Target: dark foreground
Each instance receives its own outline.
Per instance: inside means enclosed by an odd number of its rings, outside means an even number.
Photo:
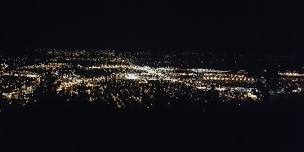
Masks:
[[[303,132],[303,110],[302,98],[296,97],[285,99],[280,99],[274,104],[243,105],[236,110],[234,106],[230,104],[209,104],[207,110],[204,112],[195,105],[188,104],[176,106],[173,108],[160,107],[153,111],[144,111],[135,108],[131,110],[117,111],[103,105],[94,104],[86,102],[80,102],[71,104],[67,103],[53,102],[49,102],[41,104],[36,104],[29,107],[14,107],[0,113],[1,123],[0,131],[1,141],[1,148],[4,151],[90,151],[98,149],[100,151],[125,149],[138,150],[149,150],[166,149],[170,150],[177,149],[185,151],[196,148],[204,150],[217,150],[222,149],[227,150],[251,150],[259,148],[262,146],[265,151],[267,146],[271,150],[278,149],[292,151],[298,151],[300,147],[298,147],[302,140]]]

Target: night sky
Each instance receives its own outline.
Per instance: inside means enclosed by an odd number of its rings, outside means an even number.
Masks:
[[[23,72],[28,72],[30,77],[35,73],[41,73],[41,77],[36,79],[42,84],[32,98],[37,98],[31,107],[20,107],[13,104],[12,108],[0,114],[0,147],[2,151],[90,151],[94,149],[113,150],[120,148],[126,152],[128,148],[137,149],[198,149],[214,151],[219,148],[238,150],[259,149],[299,151],[303,141],[303,89],[298,85],[296,89],[302,91],[298,96],[278,94],[279,96],[271,95],[270,91],[280,84],[277,65],[274,55],[283,54],[291,57],[283,58],[286,66],[297,67],[303,71],[304,39],[304,5],[293,3],[287,0],[283,1],[249,0],[201,0],[197,1],[185,0],[181,1],[175,0],[170,1],[164,0],[100,0],[96,3],[85,0],[81,3],[74,1],[24,1],[7,0],[8,2],[0,1],[0,56],[4,63],[0,65],[1,84],[9,84],[4,89],[13,88],[12,93],[16,92],[14,85],[35,90],[27,86],[32,82],[22,76]],[[92,103],[82,102],[86,95],[83,90],[74,101],[61,100],[64,96],[55,96],[52,90],[55,82],[66,83],[53,78],[65,78],[67,74],[76,79],[84,72],[80,78],[89,80],[90,70],[83,70],[79,67],[91,66],[90,60],[83,60],[79,57],[62,55],[53,56],[64,60],[58,60],[58,65],[63,65],[61,69],[50,70],[44,66],[57,66],[57,61],[42,55],[29,66],[40,67],[33,70],[24,65],[35,56],[31,52],[23,58],[4,58],[1,53],[23,54],[33,50],[33,48],[89,48],[125,50],[129,49],[156,50],[160,49],[175,50],[204,50],[234,51],[238,50],[250,54],[231,65],[232,70],[243,66],[258,80],[255,86],[261,88],[261,91],[266,93],[265,104],[257,104],[249,102],[243,105],[220,102],[221,97],[215,91],[217,86],[211,85],[211,91],[207,91],[206,100],[191,101],[201,96],[190,95],[201,91],[192,91],[188,86],[177,81],[176,86],[187,89],[184,91],[177,90],[183,98],[187,94],[192,96],[176,100],[170,97],[164,97],[162,86],[168,90],[174,90],[173,85],[165,80],[154,82],[156,87],[156,97],[150,98],[156,108],[155,112],[141,113],[140,106],[134,106],[129,113],[121,111],[116,113],[100,102]],[[144,92],[136,85],[141,82],[119,81],[109,83],[108,94],[104,94],[103,90],[97,90],[96,95],[103,95],[112,97],[111,102],[117,92],[124,92],[133,95],[132,91],[121,91],[120,88],[134,86],[134,95]],[[116,62],[111,54],[110,61],[104,60],[103,56],[93,61],[97,65]],[[219,59],[213,62],[229,63],[233,58],[228,59],[222,56],[217,56],[205,60]],[[10,103],[2,100],[5,95],[11,98],[11,94],[1,93],[0,106]],[[23,66],[12,66],[6,67],[10,62],[17,63]],[[302,80],[296,76],[295,84],[303,84]],[[205,113],[205,104],[211,108],[210,113]],[[106,70],[101,69],[100,73],[108,73],[116,70]],[[96,84],[86,82],[82,80],[81,85]],[[95,82],[100,86],[104,87],[102,82]],[[259,56],[267,56],[259,61]],[[171,100],[175,102],[177,106],[173,106]],[[170,100],[170,105],[163,101]],[[140,70],[131,69],[133,73]],[[285,85],[293,92],[291,86]],[[220,89],[225,86],[219,83]],[[117,77],[110,74],[111,79]],[[230,107],[238,112],[230,111]],[[177,109],[165,108],[171,106]],[[200,82],[193,79],[193,83]],[[126,97],[123,93],[120,98]],[[43,73],[39,71],[46,69]]]
[[[165,49],[197,49],[204,50],[208,48],[220,49],[239,49],[254,52],[262,52],[281,53],[300,52],[304,48],[303,39],[304,41],[303,18],[304,13],[301,5],[295,4],[278,2],[248,1],[243,0],[235,1],[192,2],[188,1],[181,2],[171,1],[142,1],[106,0],[108,1],[91,2],[87,1],[84,3],[69,1],[71,2],[48,2],[44,1],[26,2],[11,2],[1,5],[1,46],[2,50],[21,50],[25,48],[39,48],[43,47],[70,48],[118,48]]]

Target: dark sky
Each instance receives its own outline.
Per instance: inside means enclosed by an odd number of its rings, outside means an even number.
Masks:
[[[8,49],[32,48],[49,47],[82,48],[155,48],[188,49],[204,49],[208,48],[227,49],[243,49],[260,52],[264,51],[273,52],[287,53],[291,51],[301,51],[304,47],[303,41],[304,37],[303,10],[300,5],[275,1],[270,2],[250,0],[230,1],[195,2],[187,1],[147,1],[139,0],[135,1],[117,0],[109,0],[105,1],[93,2],[86,1],[82,3],[73,1],[67,2],[51,2],[41,1],[25,2],[19,3],[14,1],[1,5],[1,49]]]

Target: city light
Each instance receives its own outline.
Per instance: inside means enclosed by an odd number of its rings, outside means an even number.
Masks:
[[[159,61],[149,61],[149,56],[146,56],[147,60],[140,60],[141,53],[118,52],[106,50],[90,51],[70,51],[50,50],[45,52],[44,56],[45,60],[34,59],[36,62],[29,64],[22,63],[21,65],[11,64],[4,60],[1,64],[0,81],[1,86],[0,90],[2,98],[10,104],[12,103],[24,105],[28,104],[35,100],[35,93],[38,88],[44,90],[42,94],[47,94],[53,91],[59,96],[67,98],[66,101],[74,101],[69,98],[81,98],[83,101],[94,102],[115,103],[116,108],[121,109],[127,108],[131,104],[140,104],[147,109],[153,109],[153,99],[160,94],[162,94],[174,100],[184,99],[205,103],[210,93],[215,92],[217,99],[222,102],[245,102],[261,103],[263,95],[257,86],[260,81],[265,87],[267,82],[262,78],[250,75],[246,70],[240,70],[236,71],[207,68],[186,68],[178,66],[174,66],[171,60]],[[278,72],[278,81],[276,90],[269,90],[275,94],[295,94],[303,92],[304,88],[304,73],[286,71],[288,72]],[[26,61],[28,58],[19,58],[19,60]],[[169,105],[173,105],[171,101]]]

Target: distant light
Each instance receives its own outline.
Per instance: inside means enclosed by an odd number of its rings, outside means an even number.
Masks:
[[[129,79],[134,80],[139,78],[140,77],[136,74],[132,73],[128,73],[125,77],[127,79]]]
[[[250,92],[248,92],[247,95],[248,97],[254,100],[257,100],[258,99],[257,95],[253,94]]]

